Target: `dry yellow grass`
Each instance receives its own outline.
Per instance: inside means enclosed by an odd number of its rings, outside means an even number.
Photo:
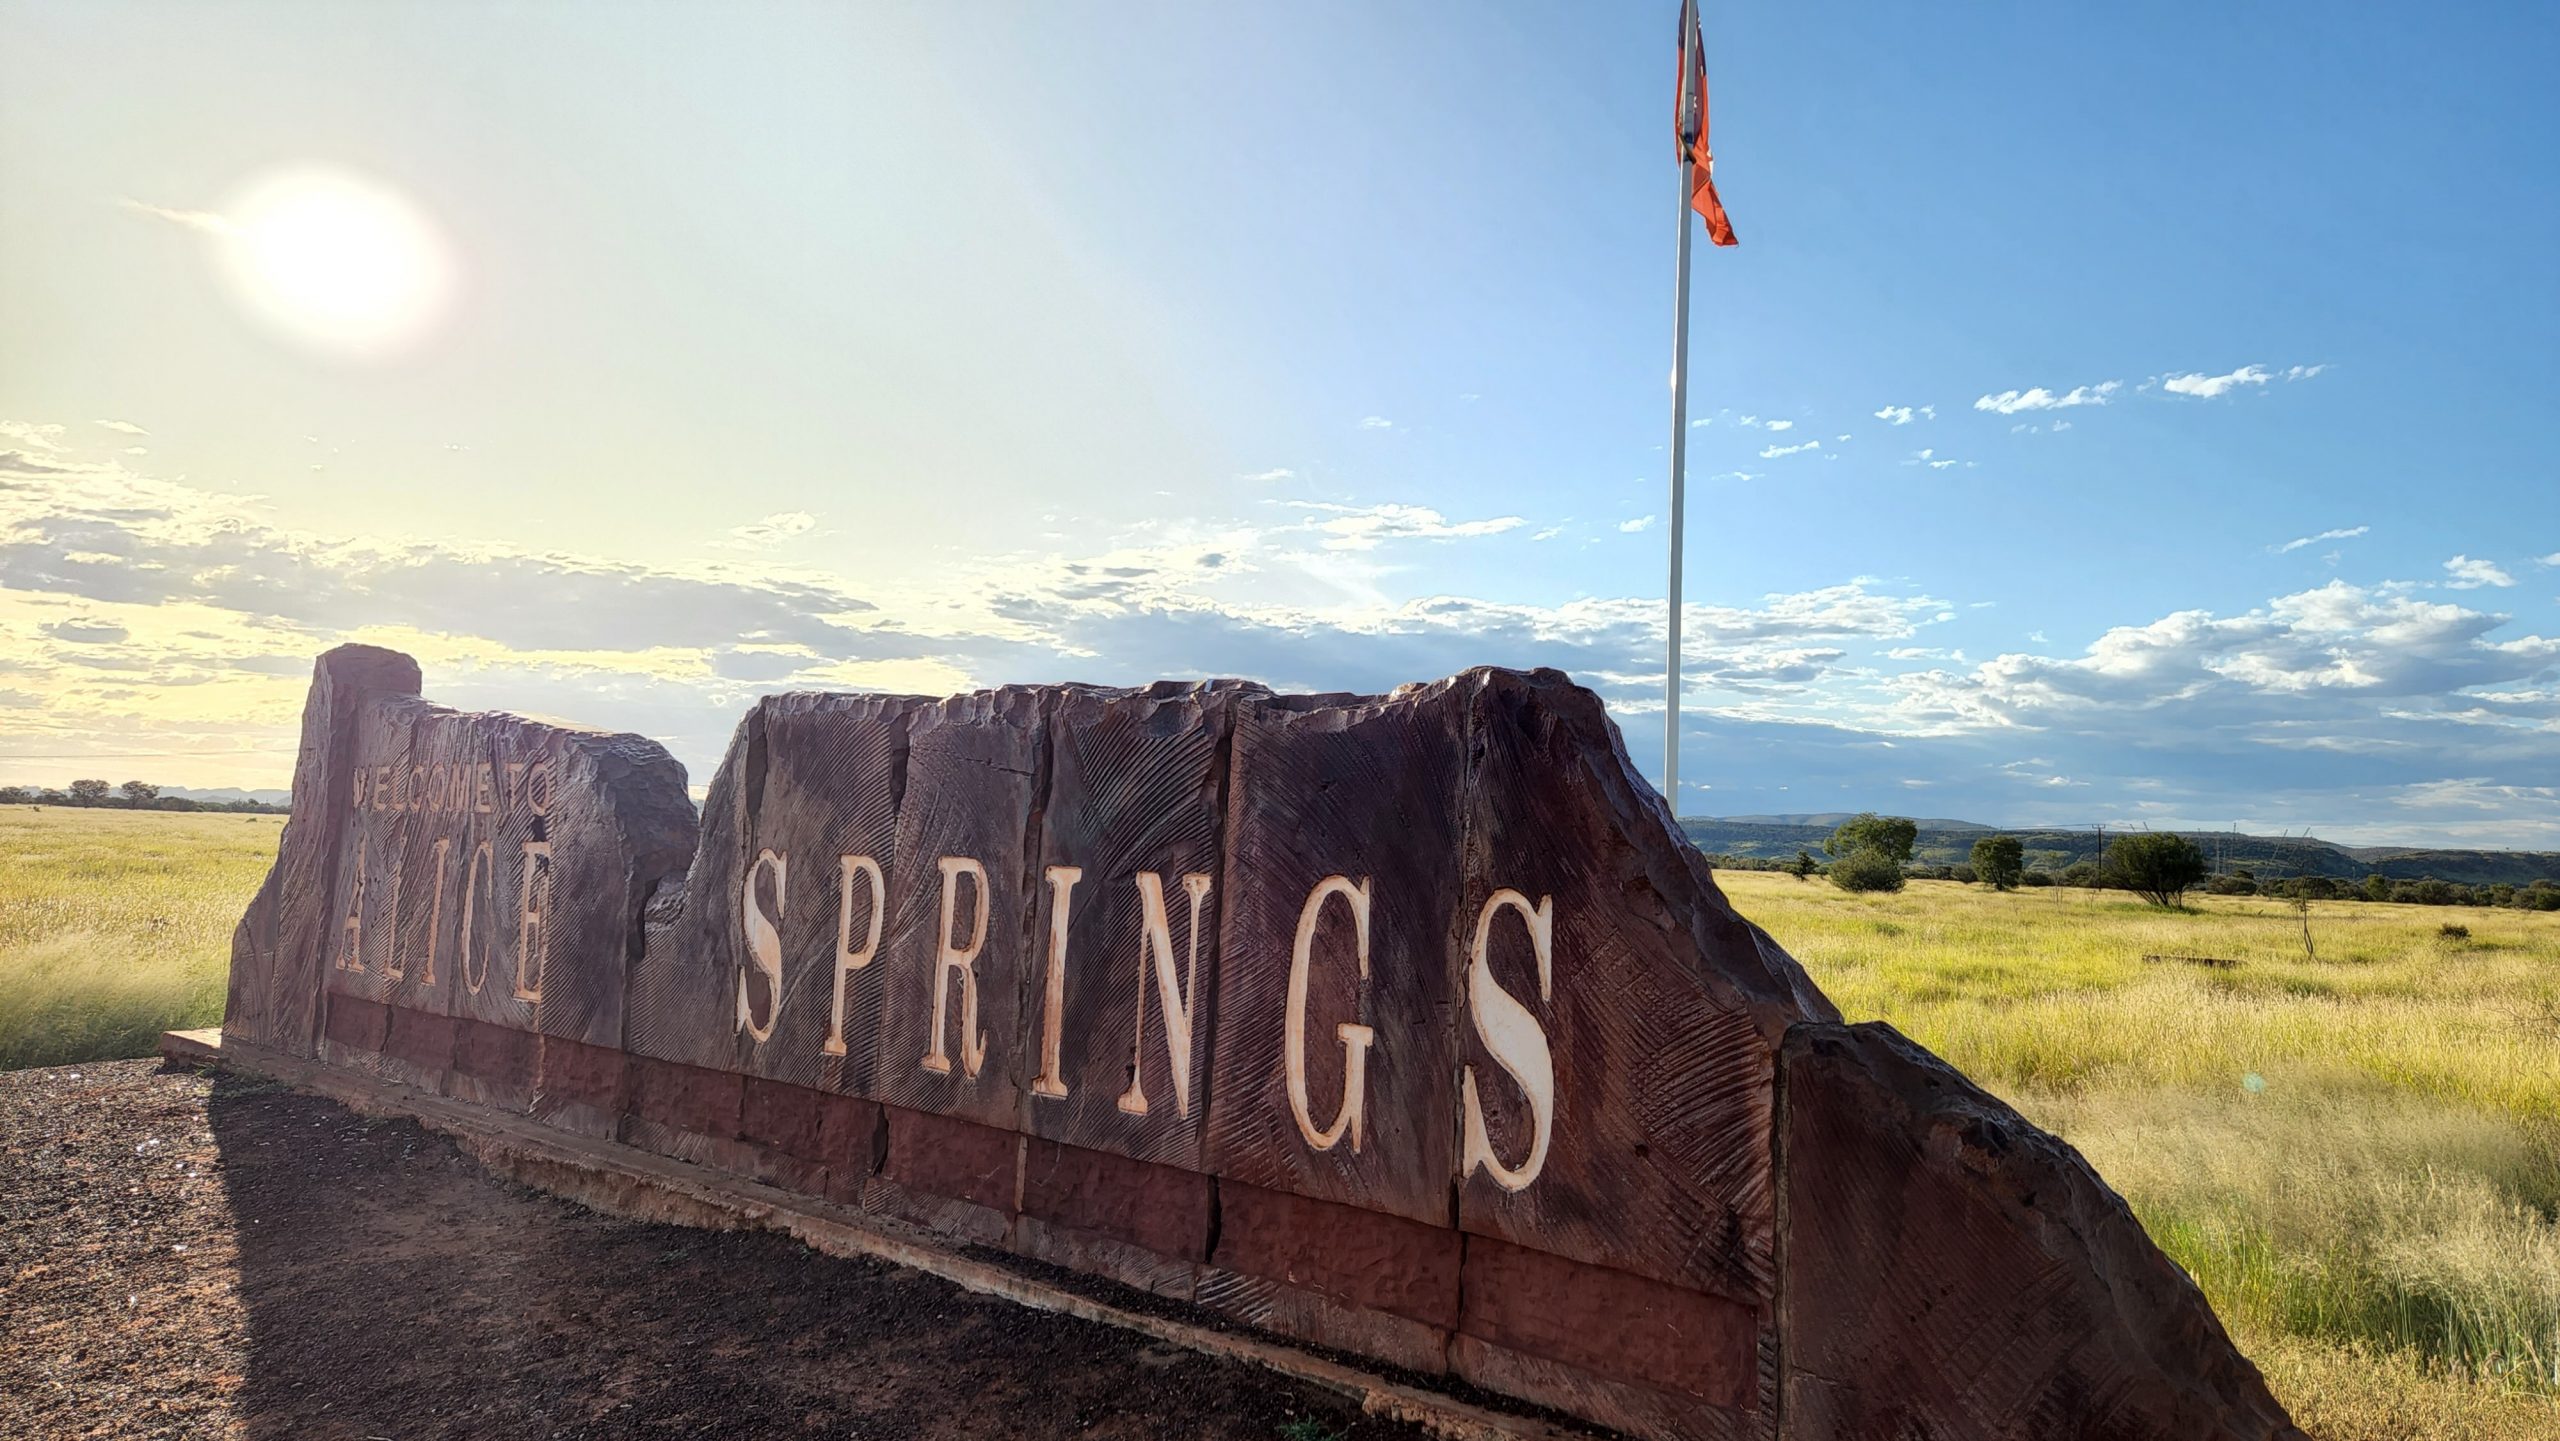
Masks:
[[[2165,912],[2116,893],[2037,889],[2004,895],[1950,883],[1915,882],[1901,895],[1860,896],[1766,872],[1720,875],[1734,901],[1799,957],[1851,1019],[1887,1019],[2079,1147],[2128,1200],[2161,1245],[2190,1270],[2305,1426],[2331,1441],[2560,1436],[2560,1040],[2560,915],[2337,902],[2312,907],[2313,959],[2290,906],[2251,898],[2204,898],[2188,913]],[[2145,955],[2211,956],[2237,966],[2145,961]],[[2439,935],[2448,919],[2470,927],[2468,941]]]
[[[281,816],[13,807],[0,807],[0,1069],[154,1053],[162,1029],[209,1025],[220,1017],[231,933],[274,855]]]

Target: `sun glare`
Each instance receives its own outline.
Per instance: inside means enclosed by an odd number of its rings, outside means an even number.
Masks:
[[[374,359],[404,350],[423,337],[445,313],[456,285],[452,252],[428,216],[404,195],[380,182],[346,172],[316,167],[297,167],[256,176],[226,208],[225,262],[233,283],[252,312],[294,340],[340,355]]]

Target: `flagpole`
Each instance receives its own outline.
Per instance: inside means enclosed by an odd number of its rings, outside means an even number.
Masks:
[[[1668,577],[1666,676],[1667,714],[1664,741],[1663,790],[1676,823],[1679,804],[1680,709],[1680,668],[1682,637],[1682,584],[1685,499],[1686,365],[1688,342],[1692,191],[1695,163],[1687,144],[1694,63],[1688,49],[1696,37],[1695,0],[1684,0],[1681,28],[1681,57],[1677,121],[1682,132],[1675,294],[1674,349],[1671,377],[1672,414],[1669,456]]]

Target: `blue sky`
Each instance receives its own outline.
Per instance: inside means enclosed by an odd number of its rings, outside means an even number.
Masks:
[[[992,682],[1238,672],[1290,688],[1378,688],[1479,663],[1560,664],[1607,695],[1640,761],[1657,756],[1673,170],[1668,124],[1673,6],[648,7],[601,27],[580,7],[0,4],[0,479],[0,774],[38,781],[102,771],[199,784],[281,785],[309,654],[347,637],[412,648],[441,700],[542,711],[657,734],[703,779],[745,702],[788,685],[937,691]],[[1744,244],[1696,260],[1684,813],[1882,809],[1993,820],[2307,827],[2324,836],[2560,847],[2560,496],[2548,436],[2559,369],[2558,21],[2543,8],[1708,6],[1719,180]],[[396,345],[357,357],[311,341],[224,269],[263,176],[312,165],[404,196],[451,271],[450,296]]]

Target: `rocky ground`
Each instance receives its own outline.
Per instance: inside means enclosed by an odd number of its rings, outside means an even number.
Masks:
[[[496,1179],[414,1122],[372,1121],[277,1085],[132,1061],[0,1073],[0,1435],[31,1438],[270,1437],[309,1441],[428,1438],[825,1437],[1389,1438],[1420,1433],[1360,1414],[1349,1402],[1254,1368],[1206,1359],[1117,1329],[1041,1313],[883,1264],[823,1257],[779,1235],[715,1233],[618,1221]]]

